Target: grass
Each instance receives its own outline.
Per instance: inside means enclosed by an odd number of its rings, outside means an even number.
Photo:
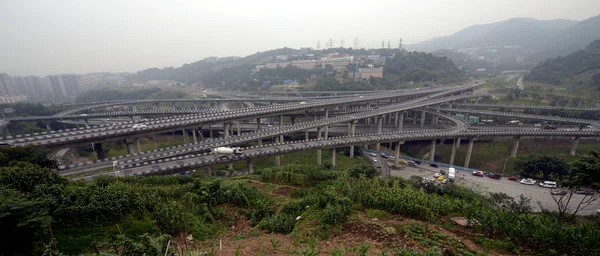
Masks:
[[[387,212],[381,210],[375,209],[366,209],[365,212],[365,216],[369,218],[386,219],[388,218],[388,216]]]
[[[283,155],[281,157],[281,165],[292,164],[316,164],[317,155],[317,151],[306,151],[304,152],[300,152]],[[351,158],[339,153],[336,156],[336,168],[343,169],[348,169],[361,164],[368,164],[367,160],[361,157]],[[266,168],[275,166],[275,157],[268,157],[266,158],[254,159],[254,169]],[[331,150],[322,150],[322,164],[325,165],[331,164]],[[247,168],[246,161],[233,163],[233,170],[243,170]],[[227,164],[222,164],[211,167],[212,170],[227,170]]]
[[[183,145],[183,137],[179,135],[172,136],[170,135],[156,135],[157,141],[156,147],[152,139],[144,138],[140,138],[140,147],[142,151],[148,151],[153,150],[157,148],[164,148],[177,145]],[[113,157],[127,154],[127,148],[123,143],[122,147],[116,148],[111,148],[105,157]],[[133,145],[134,151],[138,152],[137,151],[137,145],[135,142]],[[91,155],[89,158],[93,160],[95,156]],[[190,135],[190,140],[194,140],[193,139]]]

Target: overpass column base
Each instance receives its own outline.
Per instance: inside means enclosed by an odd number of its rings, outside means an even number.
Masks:
[[[401,132],[402,132],[403,126],[404,118],[406,111],[402,111],[400,115],[399,114],[398,127],[398,131]]]
[[[140,142],[139,138],[135,138],[135,143],[136,141],[138,153],[142,154],[140,153],[142,153],[141,149]]]
[[[403,143],[404,145],[404,141],[399,141],[397,145],[396,146],[394,154],[394,165],[397,167],[399,167],[399,158],[400,148]]]
[[[253,173],[254,169],[253,171],[253,161],[251,160],[247,160],[248,174],[249,174]]]
[[[233,170],[233,165],[234,164],[230,163],[228,165],[228,171]]]
[[[103,150],[102,143],[94,143],[94,151],[96,152],[97,156],[98,159],[101,160],[105,159],[105,154]]]
[[[429,161],[432,162],[434,161],[435,152],[436,148],[436,139],[432,139],[434,140],[431,140],[431,146],[429,154]]]
[[[574,141],[573,142],[572,146],[570,150],[570,155],[574,156],[576,154],[576,150],[579,143],[580,137],[575,137]]]
[[[209,167],[205,167],[204,170],[204,176],[211,176],[211,168]]]
[[[449,165],[454,165],[454,163],[456,152],[457,147],[458,149],[457,145],[457,142],[459,142],[459,139],[457,138],[456,137],[453,141],[453,143],[451,155]]]
[[[468,144],[467,153],[466,153],[464,166],[465,168],[469,168],[470,161],[473,147],[475,138],[471,138],[473,139],[469,139]]]
[[[332,167],[335,167],[336,165],[336,150],[334,147],[331,151],[331,161]]]
[[[423,128],[425,123],[426,116],[426,112],[424,111],[422,111],[421,115],[420,124],[420,128]]]
[[[511,151],[511,157],[516,157],[518,149],[518,148],[520,141],[520,137],[515,137],[515,142]]]
[[[459,149],[461,141],[461,138],[457,138],[456,141],[456,146],[455,144],[456,149]]]

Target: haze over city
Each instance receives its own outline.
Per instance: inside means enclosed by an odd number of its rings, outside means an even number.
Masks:
[[[341,46],[340,40],[345,40],[345,47],[353,46],[353,38],[358,38],[360,47],[374,48],[379,46],[382,40],[391,41],[394,46],[401,37],[404,44],[411,44],[441,36],[449,35],[471,25],[490,23],[517,17],[528,17],[545,20],[552,19],[582,20],[595,15],[600,8],[600,1],[588,0],[562,1],[558,0],[546,1],[537,0],[525,1],[508,0],[500,1],[483,1],[471,0],[458,2],[438,0],[424,1],[372,1],[359,4],[343,1],[304,1],[300,2],[266,1],[113,1],[27,1],[5,0],[0,3],[0,30],[4,37],[0,42],[0,71],[14,75],[43,75],[67,73],[110,72],[132,72],[151,67],[178,66],[210,56],[243,56],[257,52],[284,47],[314,47],[319,40],[323,46],[326,40],[333,39],[335,48]]]

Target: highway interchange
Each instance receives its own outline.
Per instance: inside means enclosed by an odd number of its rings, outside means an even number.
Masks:
[[[460,104],[456,102],[488,96],[474,92],[485,81],[476,81],[463,86],[397,91],[369,92],[312,97],[272,97],[255,95],[223,93],[224,99],[142,100],[105,102],[78,107],[49,117],[31,117],[23,120],[61,120],[126,116],[143,116],[149,118],[143,128],[132,128],[133,122],[125,122],[119,127],[101,124],[92,127],[4,137],[4,141],[20,145],[32,144],[58,150],[91,143],[98,145],[106,141],[123,140],[129,146],[140,137],[147,137],[155,134],[183,130],[186,135],[190,129],[195,139],[184,145],[144,152],[130,150],[128,155],[69,165],[60,165],[62,175],[76,175],[88,179],[100,175],[147,175],[168,174],[208,167],[219,164],[246,161],[251,172],[253,158],[278,157],[289,153],[311,150],[334,149],[331,157],[335,159],[335,149],[350,147],[352,153],[355,146],[385,143],[401,143],[412,140],[430,140],[434,144],[437,139],[465,139],[471,143],[476,138],[499,136],[516,138],[527,137],[560,137],[575,138],[577,143],[581,137],[600,137],[600,133],[597,129],[570,130],[506,129],[473,129],[465,122],[448,115],[456,113],[510,117],[579,125],[597,124],[598,120],[590,120],[487,110],[482,108],[547,109],[547,107],[533,106],[482,104]],[[135,104],[157,104],[164,102],[173,104],[179,102],[195,103],[216,102],[216,106],[230,102],[247,102],[248,108],[234,109],[225,108],[213,109],[135,110]],[[524,189],[521,184],[485,179],[484,185],[492,191],[499,190],[513,194],[520,193],[537,198],[547,204],[548,193],[536,188]],[[258,145],[244,147],[242,154],[228,157],[216,157],[209,153],[210,149],[217,146],[247,145],[260,140]],[[89,113],[92,109],[124,105],[132,105],[132,111]],[[221,137],[196,139],[196,133],[209,127],[211,135],[221,133]],[[425,170],[406,168],[401,173],[391,169],[391,175],[404,175],[421,173]],[[303,140],[284,141],[284,135],[305,133]],[[413,124],[424,128],[403,129],[403,124],[409,120],[414,113]],[[267,118],[279,121],[276,125],[263,125],[261,120]],[[563,108],[558,109],[585,111],[599,111],[597,108]],[[482,181],[470,176],[463,182],[472,184]],[[263,139],[273,139],[275,143],[261,146]],[[112,167],[116,160],[115,172],[97,172]],[[428,116],[432,124],[424,125]],[[320,152],[316,163],[322,162]],[[151,118],[157,115],[166,115],[159,118]],[[284,122],[284,117],[291,121]]]

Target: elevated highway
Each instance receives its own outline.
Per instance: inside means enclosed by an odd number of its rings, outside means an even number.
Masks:
[[[459,104],[455,103],[454,106],[461,107],[484,108],[512,109],[522,109],[545,110],[555,110],[578,111],[600,111],[600,108],[592,107],[579,107],[557,106],[551,106],[529,105],[507,104]]]
[[[418,132],[406,133],[370,134],[360,136],[345,136],[326,139],[312,139],[308,141],[289,142],[260,146],[254,146],[244,149],[243,154],[227,158],[218,158],[209,153],[187,155],[186,157],[179,157],[162,161],[151,161],[132,164],[124,166],[118,174],[123,175],[152,175],[170,173],[221,164],[250,160],[258,158],[281,155],[296,152],[323,149],[333,149],[356,145],[361,145],[379,143],[408,141],[413,140],[433,140],[443,138],[465,138],[488,137],[492,136],[513,137],[517,136],[522,137],[557,137],[561,136],[570,137],[596,137],[600,136],[600,132],[596,131],[572,131],[568,132],[562,131],[515,130],[517,131],[495,130],[461,131],[460,127],[455,128],[440,130],[426,130]]]
[[[340,99],[326,100],[315,102],[285,104],[273,106],[228,111],[223,113],[215,113],[195,118],[190,117],[180,121],[169,120],[154,122],[150,122],[146,128],[139,129],[127,128],[117,128],[119,129],[107,128],[85,129],[72,132],[49,135],[24,137],[13,140],[12,142],[18,144],[30,144],[55,147],[58,146],[81,144],[117,139],[129,136],[138,136],[145,133],[166,132],[183,128],[218,123],[232,122],[239,120],[259,118],[269,116],[274,116],[301,111],[307,111],[311,109],[315,109],[347,105],[365,103],[372,101],[387,100],[396,100],[402,97],[416,97],[416,95],[435,93],[425,98],[417,98],[412,101],[416,102],[428,100],[428,99],[471,90],[475,87],[483,84],[480,82],[467,86],[443,90],[439,88],[429,90],[413,91],[413,92],[394,95],[375,95],[371,96],[357,97],[350,99]],[[432,99],[430,104],[436,104],[446,101],[441,99],[436,100]],[[461,99],[466,97],[464,95],[454,99]],[[415,107],[408,106],[407,109]]]
[[[473,109],[463,108],[440,108],[439,111],[445,112],[464,113],[484,115],[498,116],[502,116],[507,117],[518,119],[528,119],[561,123],[574,124],[581,125],[582,129],[586,125],[599,125],[600,121],[596,120],[592,120],[576,118],[569,118],[557,116],[527,114],[514,112],[506,112],[486,110]]]

